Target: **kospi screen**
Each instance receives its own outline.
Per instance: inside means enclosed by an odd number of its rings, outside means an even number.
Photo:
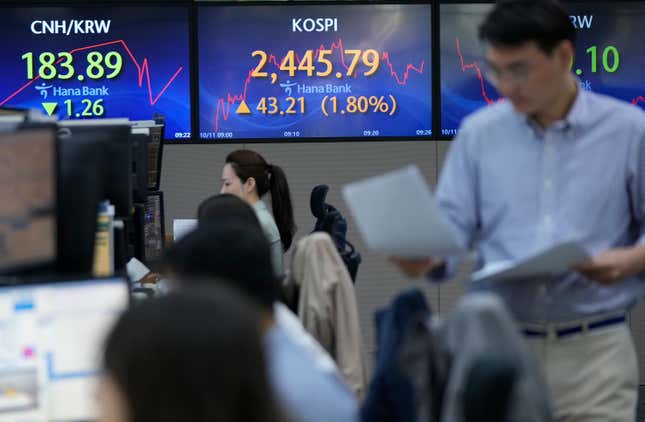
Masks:
[[[622,2],[586,3],[570,2],[564,4],[569,12],[571,21],[576,29],[576,50],[571,69],[578,79],[580,88],[612,96],[645,108],[645,57],[642,53],[642,41],[645,37],[645,31],[642,24],[645,20],[645,2]],[[471,112],[500,100],[499,94],[485,79],[485,49],[478,40],[477,32],[478,26],[493,5],[487,4],[441,4],[440,8],[441,80],[441,135],[456,135],[461,120]]]
[[[252,139],[277,140],[288,138],[323,138],[350,139],[378,137],[397,138],[428,137],[431,133],[431,5],[415,4],[223,5],[201,6],[198,11],[199,103],[200,136],[202,140]]]
[[[156,112],[166,116],[166,137],[170,139],[190,138],[190,89],[188,9],[183,7],[35,7],[3,8],[0,17],[0,60],[3,70],[0,86],[0,106],[34,108],[63,119],[115,117],[127,117],[133,120],[151,119]]]

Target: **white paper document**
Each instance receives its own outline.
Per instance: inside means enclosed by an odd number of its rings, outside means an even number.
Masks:
[[[126,264],[126,268],[129,279],[133,281],[138,281],[140,280],[149,273],[150,273],[150,269],[147,267],[140,261],[134,257]]]
[[[573,265],[584,261],[591,258],[588,254],[579,244],[572,242],[567,242],[555,246],[518,262],[509,262],[507,261],[490,263],[480,270],[471,274],[471,280],[476,282],[487,281],[497,282],[536,279],[543,277],[555,276],[563,274],[570,270]]]
[[[368,247],[383,253],[409,258],[416,258],[454,254],[462,251],[442,216],[429,188],[417,166],[409,165],[401,169],[345,185],[342,190],[343,197],[348,205],[357,226]]]
[[[187,234],[197,227],[198,219],[173,219],[173,239],[175,242],[185,235]]]

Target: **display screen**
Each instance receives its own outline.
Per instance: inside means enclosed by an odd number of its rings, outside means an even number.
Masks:
[[[32,266],[53,262],[56,258],[56,141],[53,131],[45,130],[27,130],[19,132],[0,134],[0,211],[0,272],[11,272]]]
[[[0,421],[46,422],[53,421],[67,422],[97,420],[96,394],[101,367],[100,360],[105,336],[121,312],[127,308],[129,301],[128,281],[118,278],[109,278],[0,288],[0,400]]]
[[[645,108],[645,57],[642,53],[640,45],[645,34],[642,23],[645,18],[645,4],[641,2],[630,3],[626,2],[584,3],[565,3],[577,32],[575,60],[571,63],[571,69],[579,80],[580,88],[612,96]],[[441,30],[440,38],[441,48],[441,135],[456,135],[460,123],[465,116],[478,109],[499,101],[499,95],[485,79],[485,51],[477,36],[478,26],[493,5],[487,4],[442,4],[440,8]]]
[[[149,193],[146,199],[145,207],[144,238],[144,260],[148,262],[160,259],[163,253],[164,240],[163,211],[163,197],[160,191],[156,193]]]
[[[191,137],[189,41],[188,8],[182,7],[22,7],[18,8],[3,8],[0,17],[0,36],[4,41],[0,46],[0,58],[4,74],[0,83],[0,106],[40,109],[44,113],[63,119],[126,117],[132,120],[152,119],[156,112],[166,116],[166,135],[168,139],[182,139]]]
[[[356,4],[292,5],[255,5],[203,6],[198,9],[199,109],[200,136],[202,140],[253,139],[277,140],[288,138],[369,138],[373,137],[404,138],[426,137],[431,135],[431,4]]]

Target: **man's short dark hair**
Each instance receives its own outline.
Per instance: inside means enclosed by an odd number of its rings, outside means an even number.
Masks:
[[[575,29],[566,10],[557,0],[502,0],[497,2],[492,10],[487,16],[479,28],[479,38],[495,47],[515,47],[532,41],[536,43],[541,50],[549,55],[562,40],[568,40],[574,43],[576,34]]]
[[[239,219],[223,219],[214,224],[200,224],[197,229],[183,237],[168,250],[164,258],[163,268],[173,273],[177,278],[181,288],[191,288],[188,284],[217,283],[227,283],[236,290],[241,292],[252,301],[266,310],[272,311],[274,302],[280,298],[280,282],[274,274],[269,245],[264,234],[258,225],[242,224]]]
[[[144,301],[123,313],[107,335],[103,360],[106,373],[114,380],[123,397],[129,421],[175,422],[180,421],[200,422],[217,421],[273,422],[285,421],[276,406],[267,371],[260,331],[260,316],[242,295],[220,286],[205,289],[187,290]]]
[[[233,219],[238,218],[241,223],[255,225],[259,228],[261,227],[256,214],[252,207],[243,200],[231,194],[225,193],[212,196],[202,201],[198,207],[197,216],[199,224],[204,224],[217,223],[223,219]]]

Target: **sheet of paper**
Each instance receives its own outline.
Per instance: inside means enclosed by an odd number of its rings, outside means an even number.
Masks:
[[[358,228],[366,243],[370,248],[387,254],[410,258],[424,257],[438,255],[447,255],[461,252],[453,234],[441,215],[430,190],[417,166],[409,165],[401,169],[345,185],[342,190],[343,197],[348,206]]]
[[[567,242],[555,246],[533,256],[515,263],[506,261],[490,263],[480,270],[471,275],[471,280],[478,282],[485,281],[501,282],[506,281],[534,279],[542,277],[556,276],[564,273],[570,270],[572,265],[590,259],[588,254],[579,244],[572,242]]]
[[[140,261],[134,257],[126,264],[126,268],[129,279],[133,281],[138,281],[142,279],[146,274],[150,273],[150,269],[147,267]]]
[[[173,239],[175,242],[188,233],[197,227],[197,219],[173,219]]]

